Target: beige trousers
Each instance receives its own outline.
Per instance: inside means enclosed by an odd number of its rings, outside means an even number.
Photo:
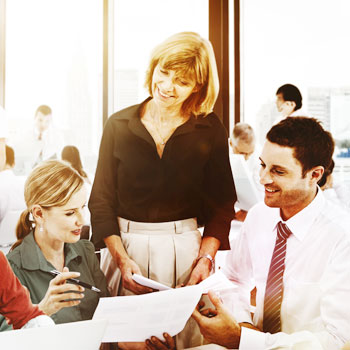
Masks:
[[[156,223],[147,223],[135,222],[121,218],[118,219],[122,242],[130,258],[136,262],[140,268],[143,276],[147,277],[171,287],[184,283],[185,285],[189,278],[199,251],[201,240],[201,235],[197,228],[197,223],[196,219],[188,219],[170,222]],[[109,253],[108,249],[101,250],[101,269],[105,273],[111,295],[132,295],[133,293],[123,288],[120,282],[120,272],[116,264]],[[177,349],[184,349],[188,347],[198,346],[203,344],[203,338],[200,333],[197,325],[192,318],[187,323],[183,331],[176,337]],[[135,344],[129,349],[143,349]],[[121,344],[120,344],[121,348],[128,348]]]

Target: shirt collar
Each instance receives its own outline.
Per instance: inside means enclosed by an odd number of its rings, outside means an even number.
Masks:
[[[151,136],[147,131],[140,119],[140,114],[144,104],[151,100],[153,97],[149,97],[140,104],[132,106],[123,111],[118,117],[119,120],[127,120],[129,128],[133,133],[149,142],[153,146],[154,142]],[[196,117],[192,115],[187,122],[182,125],[175,131],[174,136],[191,132],[198,127],[210,127],[211,125],[207,115],[206,117],[200,116]]]
[[[317,185],[317,193],[315,197],[311,203],[306,207],[302,210],[286,221],[282,220],[279,214],[279,220],[286,224],[290,230],[299,240],[303,240],[303,239],[318,216],[323,208],[326,202],[323,194],[321,189]]]
[[[40,270],[48,272],[54,269],[53,265],[47,261],[38,245],[37,244],[34,238],[33,232],[25,237],[23,241],[19,247],[21,250],[21,263],[24,268],[28,270]],[[66,243],[64,248],[65,258],[65,266],[68,266],[71,261],[75,259],[80,262],[82,258],[75,248],[74,244]]]

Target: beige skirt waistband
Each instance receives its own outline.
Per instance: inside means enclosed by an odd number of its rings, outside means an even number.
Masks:
[[[165,222],[155,223],[141,222],[137,222],[118,217],[118,221],[120,230],[125,233],[138,233],[142,234],[144,231],[151,232],[154,234],[160,234],[167,233],[165,234],[174,233],[178,234],[180,233],[197,230],[198,227],[196,218],[192,218],[181,220]]]

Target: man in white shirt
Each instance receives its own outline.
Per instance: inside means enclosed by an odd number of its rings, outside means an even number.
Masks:
[[[278,112],[280,112],[283,118],[290,116],[302,116],[303,112],[301,111],[302,105],[302,96],[299,90],[295,85],[289,84],[285,84],[278,88],[276,95],[276,104]]]
[[[349,237],[350,229],[349,215],[326,200],[317,183],[330,163],[334,149],[334,142],[330,133],[324,130],[315,119],[303,117],[287,117],[268,132],[261,156],[260,182],[265,186],[265,199],[250,210],[240,233],[227,257],[225,274],[239,285],[231,308],[224,306],[217,295],[209,293],[216,310],[194,311],[193,316],[199,324],[202,333],[209,342],[219,344],[228,348],[251,349],[339,349],[350,340],[350,241]],[[250,292],[255,285],[257,289],[254,317],[251,317]]]
[[[233,129],[232,134],[229,141],[233,153],[242,155],[247,162],[253,154],[255,150],[255,137],[254,132],[252,128],[249,124],[245,123],[236,123]]]
[[[259,195],[261,194],[261,199],[262,201],[264,188],[259,182],[259,168],[260,164],[259,157],[259,153],[256,146],[256,141],[254,131],[250,125],[246,123],[236,123],[233,129],[229,142],[233,154],[243,156],[245,160],[251,177]],[[239,207],[239,203],[236,204],[239,210],[236,211],[235,219],[243,222],[248,212]],[[233,161],[233,157],[230,153],[230,161],[232,167]],[[233,172],[233,176],[235,175]]]
[[[34,118],[34,127],[30,130],[23,130],[19,137],[13,143],[15,147],[16,153],[18,155],[17,159],[19,164],[16,168],[20,168],[20,172],[28,173],[31,169],[44,160],[51,159],[55,159],[59,157],[63,144],[63,139],[61,133],[53,127],[52,110],[48,105],[41,105],[36,110]]]

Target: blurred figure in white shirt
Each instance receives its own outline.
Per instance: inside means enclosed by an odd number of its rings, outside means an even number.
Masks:
[[[243,156],[246,162],[247,166],[252,178],[255,185],[261,195],[261,199],[263,199],[264,189],[260,183],[259,176],[260,161],[259,160],[259,153],[256,146],[256,140],[253,128],[249,124],[245,123],[237,123],[234,127],[229,141],[231,148],[233,154],[237,154]],[[244,221],[248,211],[242,210],[237,210],[236,213],[235,219],[239,221]],[[238,207],[239,209],[239,204],[236,203]]]
[[[85,188],[87,189],[87,197],[89,200],[91,194],[92,186],[91,182],[87,174],[83,168],[82,162],[81,160],[80,153],[77,147],[73,145],[66,145],[62,150],[61,155],[61,159],[64,161],[69,162],[71,166],[75,169],[84,180],[85,184]],[[89,210],[85,207],[84,214],[85,224],[82,229],[82,238],[86,239],[90,239],[90,214]]]
[[[15,159],[14,150],[10,147],[6,145],[6,160],[5,169],[0,172],[0,224],[3,219],[8,211],[17,210],[24,210],[25,206],[24,197],[24,178],[16,176],[13,172],[13,168],[15,164]]]
[[[302,107],[302,96],[299,89],[295,85],[289,84],[285,84],[278,88],[276,95],[276,104],[278,112],[280,112],[282,117],[284,118],[288,116],[303,116],[304,114],[301,109]]]
[[[29,173],[33,167],[37,165],[42,161],[50,159],[58,159],[63,145],[63,138],[60,132],[53,127],[53,113],[51,108],[46,105],[40,105],[36,110],[34,117],[34,124],[32,130],[23,130],[17,135],[17,139],[13,144],[21,164],[18,164],[15,169],[19,172]]]
[[[334,179],[333,175],[332,175],[335,164],[333,159],[330,167],[326,169],[322,177],[318,183],[324,194],[326,198],[337,205],[341,206],[348,210],[350,209],[350,190],[345,184]]]

